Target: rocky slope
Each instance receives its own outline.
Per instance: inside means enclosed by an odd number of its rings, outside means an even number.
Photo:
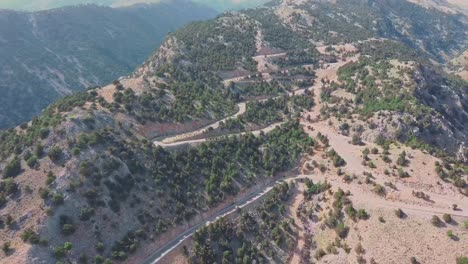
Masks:
[[[4,10],[0,10],[0,59],[3,63],[0,67],[0,90],[2,94],[0,101],[0,127],[5,128],[19,124],[28,120],[58,98],[89,87],[107,83],[131,72],[161,43],[165,35],[184,24],[195,20],[206,19],[214,16],[216,12],[206,7],[182,1],[120,8],[112,8],[90,5],[63,8],[29,13]]]

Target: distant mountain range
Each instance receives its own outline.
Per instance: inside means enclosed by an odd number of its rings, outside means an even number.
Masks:
[[[0,3],[0,8],[5,8],[23,10],[42,10],[70,5],[89,4],[93,4],[109,6],[125,6],[137,3],[153,3],[170,2],[170,0],[37,0],[33,1],[25,0],[6,0]],[[203,4],[220,11],[231,9],[250,7],[262,4],[270,0],[199,0],[195,0],[192,2]]]
[[[167,33],[188,22],[212,17],[217,14],[213,9],[186,1],[174,1],[166,3],[115,8],[93,5],[83,5],[30,13],[5,10],[0,11],[0,75],[0,87],[0,128],[10,127],[30,119],[33,115],[37,115],[46,106],[63,95],[89,87],[107,83],[118,77],[129,73],[146,58],[160,43]]]

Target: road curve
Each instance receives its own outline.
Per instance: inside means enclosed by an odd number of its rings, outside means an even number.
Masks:
[[[145,264],[153,264],[157,263],[169,253],[173,250],[188,238],[192,236],[198,229],[204,225],[208,225],[213,222],[222,217],[227,216],[235,212],[238,208],[242,208],[256,201],[272,190],[277,184],[284,182],[289,182],[297,180],[305,177],[301,175],[293,178],[284,179],[280,179],[268,184],[259,190],[254,191],[228,206],[222,209],[215,214],[208,218],[203,220],[186,230],[178,236],[157,250],[142,263]]]
[[[258,136],[261,132],[268,133],[277,126],[282,124],[285,122],[280,122],[272,124],[265,128],[249,132],[235,133],[216,137],[199,139],[188,140],[184,140],[184,139],[200,135],[207,131],[207,129],[211,127],[211,128],[215,129],[219,127],[221,122],[225,122],[230,119],[238,117],[246,112],[246,106],[248,102],[242,102],[238,104],[239,111],[233,115],[211,124],[201,128],[194,131],[189,132],[180,134],[166,138],[160,141],[157,140],[153,142],[156,146],[160,146],[164,148],[181,146],[187,144],[199,144],[211,140],[215,140],[222,137],[227,136],[243,135],[247,133],[251,133]],[[305,93],[309,88],[305,88],[292,91],[287,93],[288,96],[301,95]],[[259,102],[266,101],[270,99],[262,99],[257,101]],[[278,98],[285,95],[281,95],[271,99]]]
[[[169,143],[165,143],[161,141],[156,141],[153,143],[157,146],[160,146],[164,148],[175,147],[182,146],[187,144],[191,145],[195,145],[200,144],[204,142],[210,141],[214,141],[221,138],[228,136],[241,136],[250,133],[256,136],[261,134],[263,131],[263,133],[267,133],[271,131],[278,126],[280,126],[286,122],[279,122],[269,125],[269,126],[262,129],[257,130],[248,132],[244,132],[224,135],[215,137],[198,139],[188,140]]]
[[[166,138],[159,142],[164,143],[174,143],[182,139],[191,137],[199,135],[205,132],[208,128],[213,127],[211,128],[215,129],[219,127],[221,122],[225,122],[229,119],[237,117],[245,113],[246,111],[246,102],[242,102],[237,105],[239,110],[233,115],[225,118],[214,123],[212,123],[206,126],[201,128],[194,131],[189,132],[180,134],[170,137]]]
[[[145,264],[156,264],[168,254],[188,238],[190,238],[198,229],[204,225],[207,225],[222,217],[227,216],[235,212],[238,208],[242,208],[256,201],[272,190],[277,184],[284,182],[288,183],[307,178],[311,179],[316,182],[328,180],[322,176],[316,175],[301,174],[294,177],[279,179],[271,183],[267,184],[258,190],[254,191],[243,197],[238,199],[237,201],[227,206],[208,218],[203,220],[186,230],[171,241],[161,247],[153,253],[142,263]],[[427,206],[404,204],[404,203],[382,199],[378,199],[378,207],[403,208],[401,209],[412,211],[419,211],[436,214],[441,214],[448,213],[457,216],[468,217],[468,212],[462,211],[454,211],[450,209],[435,208]]]

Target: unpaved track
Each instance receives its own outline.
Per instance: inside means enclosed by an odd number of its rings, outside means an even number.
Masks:
[[[439,214],[447,214],[468,217],[468,200],[466,197],[445,195],[425,191],[431,198],[434,202],[432,206],[419,205],[396,200],[385,199],[375,194],[369,190],[366,190],[367,186],[363,185],[349,184],[343,183],[339,177],[330,177],[326,178],[333,183],[332,185],[346,190],[350,190],[353,196],[356,201],[374,208],[384,207],[391,208],[400,208],[415,212]],[[363,147],[350,144],[350,138],[340,134],[328,125],[326,121],[315,121],[311,123],[302,118],[301,122],[304,127],[313,127],[313,131],[305,129],[311,136],[315,136],[319,132],[329,138],[331,147],[349,164],[345,168],[346,172],[359,175],[364,171],[370,170],[361,164],[362,159],[361,155]],[[360,57],[356,56],[344,61],[328,65],[324,70],[317,71],[316,75],[318,79],[327,79],[331,81],[337,81],[337,70],[342,66],[349,62],[354,62]],[[309,115],[313,118],[319,115],[322,104],[320,100],[321,83],[317,81],[312,90],[314,91],[316,104],[313,109],[304,115]],[[417,190],[397,181],[396,186],[399,193],[410,193]],[[375,181],[383,186],[388,179],[380,175],[376,175]],[[450,208],[452,204],[457,204],[461,210],[454,211]],[[323,176],[310,176],[314,181],[323,180]],[[368,142],[364,142],[367,148],[377,147],[372,143]]]
[[[282,53],[278,53],[267,55],[258,55],[251,58],[257,61],[258,65],[267,63],[266,62],[266,59],[271,58],[276,58],[283,57],[287,55],[287,53],[283,52]],[[247,75],[241,76],[225,79],[224,78],[223,83],[225,86],[229,85],[230,82],[238,82],[243,80],[255,74],[250,74],[252,75]],[[255,73],[257,74],[261,74],[262,76],[263,77],[268,74],[268,73],[260,71],[259,73]],[[266,69],[260,68],[260,69],[264,70],[268,70]]]

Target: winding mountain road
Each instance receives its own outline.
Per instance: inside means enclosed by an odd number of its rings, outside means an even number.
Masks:
[[[204,133],[210,128],[214,129],[219,128],[221,122],[225,122],[230,119],[238,117],[242,115],[246,112],[246,106],[248,102],[242,102],[238,104],[239,111],[235,114],[196,130],[190,132],[179,134],[174,136],[168,137],[162,140],[157,140],[153,142],[156,146],[160,146],[164,148],[175,147],[184,145],[188,144],[192,145],[196,145],[207,141],[214,140],[222,137],[229,136],[237,136],[244,135],[248,133],[251,133],[255,135],[259,135],[261,133],[268,133],[276,127],[284,123],[285,122],[280,122],[272,124],[267,127],[253,131],[249,132],[245,132],[230,134],[209,138],[186,140],[189,138],[200,135]],[[305,93],[308,88],[304,88],[293,91],[287,93],[288,96],[301,95]],[[257,102],[262,102],[270,99],[260,99],[262,100],[257,100]],[[271,99],[276,99],[284,95],[280,95]]]
[[[280,179],[268,184],[262,188],[256,191],[252,192],[233,203],[227,206],[219,211],[215,214],[208,218],[203,220],[186,230],[171,241],[160,248],[156,251],[143,262],[143,264],[153,264],[157,263],[169,253],[182,243],[188,238],[190,238],[201,226],[208,225],[213,222],[220,218],[227,216],[235,212],[238,208],[242,208],[256,201],[272,190],[277,184],[284,182],[288,183],[294,181],[304,178],[305,176],[301,175],[296,177],[285,179]]]
[[[170,137],[164,139],[160,141],[155,141],[156,146],[157,145],[163,146],[169,146],[172,144],[170,143],[175,143],[184,139],[196,136],[202,134],[210,128],[210,127],[214,129],[218,128],[220,126],[221,122],[225,122],[229,119],[238,117],[246,112],[246,102],[242,102],[237,105],[239,110],[233,115],[225,118],[214,123],[208,125],[197,130],[185,133]]]
[[[153,264],[157,263],[195,233],[197,229],[214,221],[222,217],[228,216],[235,212],[239,208],[245,207],[253,203],[272,190],[274,186],[282,182],[291,182],[307,178],[317,182],[326,180],[332,182],[333,189],[339,188],[351,191],[354,200],[363,204],[371,205],[373,207],[384,207],[392,209],[400,208],[406,211],[420,212],[426,214],[450,214],[455,216],[468,217],[468,204],[467,200],[458,201],[460,210],[454,211],[448,207],[436,207],[427,205],[415,204],[411,204],[401,201],[377,197],[370,199],[368,194],[364,194],[361,189],[354,185],[345,183],[340,179],[335,178],[322,175],[308,174],[302,174],[291,177],[280,179],[263,186],[238,199],[238,200],[218,211],[208,218],[201,220],[155,251],[142,263],[147,264]],[[192,140],[183,140],[190,137],[204,133],[209,127],[218,128],[221,122],[242,115],[246,110],[246,101],[239,105],[239,111],[234,115],[195,131],[179,135],[160,141],[155,141],[154,144],[164,147],[171,147],[186,144],[196,144],[211,140],[215,140],[220,137],[207,138]],[[351,61],[356,61],[358,57],[353,57],[337,63],[324,64],[324,67],[316,72],[317,79],[337,80],[336,72],[338,68]],[[262,132],[267,133],[282,123],[275,123],[266,128],[251,132],[256,136]],[[445,197],[431,194],[433,198],[442,204],[451,204],[451,200],[444,201]],[[320,99],[318,103],[310,113],[317,114],[321,106]],[[306,89],[302,89],[288,94],[290,95],[299,94],[303,94]],[[320,90],[321,83],[317,83],[311,88]],[[397,186],[402,190],[408,191],[410,187],[402,186]],[[241,135],[246,134],[246,132],[228,135],[226,136]]]
[[[241,136],[249,133],[255,135],[255,136],[260,135],[263,131],[263,133],[267,133],[271,131],[277,127],[281,125],[285,122],[279,122],[269,125],[269,126],[262,129],[256,130],[255,131],[245,132],[230,134],[219,136],[208,138],[196,139],[190,140],[180,141],[169,143],[165,143],[161,141],[156,141],[153,143],[157,146],[160,146],[164,148],[167,148],[180,146],[189,144],[190,145],[196,145],[209,141],[214,141],[221,138],[228,136]]]
[[[239,199],[235,202],[227,206],[208,218],[203,220],[189,228],[172,240],[151,254],[142,264],[156,264],[168,254],[196,232],[201,226],[208,225],[220,218],[228,216],[235,212],[239,208],[243,208],[251,204],[261,198],[268,193],[278,184],[285,182],[287,183],[294,182],[308,178],[316,182],[322,182],[329,179],[325,178],[321,175],[300,174],[294,177],[279,179],[271,183],[267,184],[263,187]],[[433,214],[450,214],[456,216],[468,217],[468,210],[458,211],[454,211],[450,209],[434,208],[435,207],[407,204],[402,202],[386,200],[387,199],[379,198],[373,201],[365,200],[366,204],[370,202],[374,204],[378,207],[385,207],[395,209],[400,208],[406,211],[418,211]],[[340,188],[346,191],[354,185],[352,185],[332,180],[334,188]],[[364,199],[364,197],[358,195],[354,198]],[[359,191],[352,188],[354,192],[350,192],[354,194]]]

